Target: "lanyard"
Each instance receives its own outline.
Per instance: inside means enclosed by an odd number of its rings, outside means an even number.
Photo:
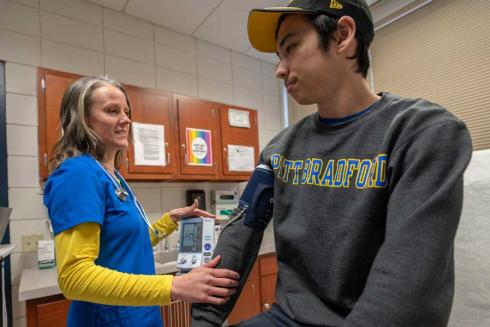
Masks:
[[[149,228],[156,238],[160,239],[165,235],[159,232],[152,227],[146,214],[146,213],[141,205],[130,187],[116,169],[114,170],[117,177],[122,181],[123,181],[130,193],[133,199],[134,204],[138,211],[140,215]],[[99,161],[92,157],[110,179],[115,187],[115,192],[118,197],[121,201],[125,201],[128,194],[124,188],[123,185],[118,183],[112,174],[109,173],[106,168],[102,166],[102,165]]]

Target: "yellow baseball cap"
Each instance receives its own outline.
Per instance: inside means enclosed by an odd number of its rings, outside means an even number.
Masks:
[[[357,25],[358,32],[367,36],[371,42],[374,37],[374,28],[369,7],[364,0],[292,0],[287,7],[272,7],[261,9],[252,9],[248,18],[248,34],[250,42],[255,49],[261,52],[267,52],[272,53],[276,52],[276,31],[279,18],[284,14],[325,14],[337,18],[344,16],[349,16],[353,18]]]

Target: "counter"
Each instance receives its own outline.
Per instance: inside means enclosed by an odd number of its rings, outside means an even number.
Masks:
[[[49,296],[59,294],[61,294],[57,281],[57,272],[56,268],[43,269],[31,268],[29,269],[24,269],[21,276],[19,290],[19,301],[24,301]],[[275,252],[274,238],[272,228],[268,228],[265,232],[261,246],[259,251],[259,255],[262,255]],[[156,262],[155,263],[156,274],[169,274],[177,272],[176,261],[173,261],[163,264]]]
[[[24,301],[58,294],[62,293],[58,286],[57,279],[58,277],[56,268],[43,269],[33,268],[25,269],[22,272],[19,289],[19,301]],[[169,274],[177,272],[176,262],[170,262],[165,264],[155,263],[156,274]]]
[[[4,260],[4,258],[5,258],[12,253],[15,248],[15,245],[11,244],[4,244],[0,245],[0,260]]]

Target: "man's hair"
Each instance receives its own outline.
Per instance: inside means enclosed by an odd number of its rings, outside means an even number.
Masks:
[[[325,52],[329,50],[330,41],[334,39],[335,33],[338,29],[338,19],[324,14],[320,14],[316,15],[303,15],[308,22],[310,22],[319,34],[319,47]],[[369,54],[368,52],[371,41],[366,37],[360,34],[357,29],[355,36],[357,40],[357,45],[356,52],[352,57],[348,57],[348,59],[357,59],[357,67],[356,72],[361,73],[364,78],[366,78],[370,65]],[[293,14],[283,14],[279,19],[275,33],[276,39],[281,25],[286,18],[286,17]]]
[[[98,161],[104,158],[105,149],[104,145],[97,134],[92,128],[88,126],[88,119],[93,103],[93,96],[96,90],[104,86],[110,85],[116,87],[125,95],[130,115],[131,111],[131,107],[127,93],[123,85],[112,79],[106,76],[92,76],[82,78],[72,83],[65,92],[62,101],[60,111],[60,121],[62,129],[62,135],[59,141],[55,144],[49,166],[49,171],[52,172],[58,168],[64,160],[76,156],[86,153],[93,155]],[[123,150],[116,151],[115,164],[116,168],[120,167],[123,157]],[[131,140],[131,133],[129,137]]]

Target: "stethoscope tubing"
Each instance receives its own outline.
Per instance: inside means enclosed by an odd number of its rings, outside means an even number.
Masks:
[[[144,209],[139,202],[136,197],[134,193],[129,185],[124,179],[120,173],[115,169],[114,171],[118,178],[123,181],[131,195],[133,199],[134,204],[136,207],[140,215],[144,221],[156,238],[161,238],[158,232],[152,227]],[[127,200],[122,198],[118,195],[126,193],[122,185],[118,183],[115,179],[99,161],[92,157],[99,166],[109,178],[113,184],[115,190],[116,196],[122,201]]]

